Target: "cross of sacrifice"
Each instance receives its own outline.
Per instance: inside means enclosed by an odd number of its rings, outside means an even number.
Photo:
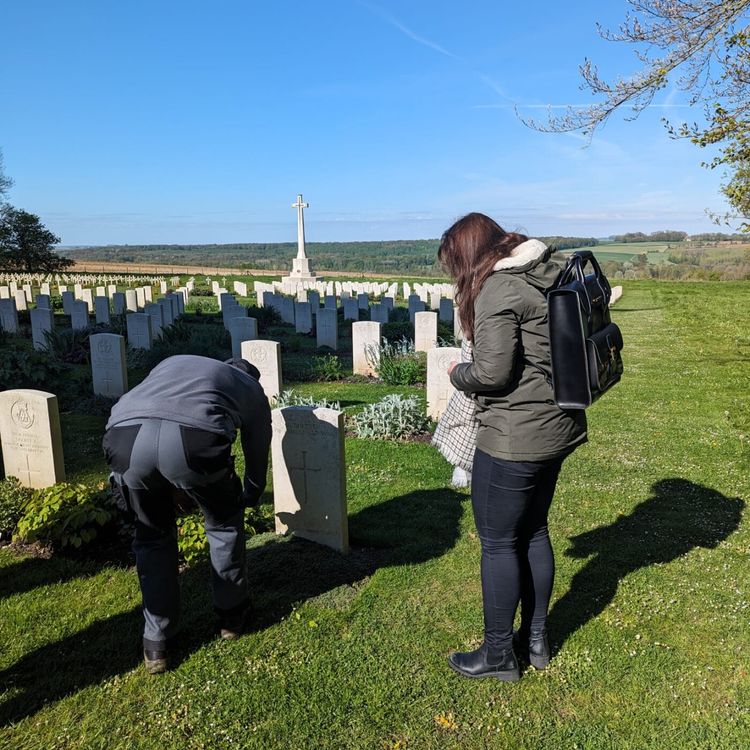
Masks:
[[[296,258],[301,259],[306,258],[305,251],[304,218],[303,210],[309,207],[309,203],[303,203],[301,194],[298,194],[295,204],[292,204],[292,207],[297,209],[298,237],[298,252]]]
[[[322,469],[313,469],[306,466],[306,457],[307,451],[302,451],[302,467],[288,467],[288,471],[301,471],[303,475],[304,491],[303,497],[299,500],[301,505],[307,502],[308,495],[307,474],[309,472],[320,472]]]

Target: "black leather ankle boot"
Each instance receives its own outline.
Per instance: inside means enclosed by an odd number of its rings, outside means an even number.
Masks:
[[[529,649],[529,661],[534,668],[540,670],[546,669],[550,662],[551,654],[548,636],[546,630],[535,633],[533,630],[529,635],[528,647]]]
[[[551,652],[548,637],[546,630],[539,631],[525,632],[519,630],[514,633],[513,640],[514,648],[523,659],[528,659],[528,661],[535,669],[542,670],[549,665],[551,657]]]
[[[512,648],[503,651],[498,659],[488,660],[485,646],[483,645],[479,648],[470,652],[455,652],[449,655],[448,660],[451,667],[456,671],[469,678],[493,678],[503,681],[518,681],[520,677],[520,672],[514,652]]]

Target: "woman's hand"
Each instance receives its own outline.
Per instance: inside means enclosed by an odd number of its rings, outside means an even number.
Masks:
[[[450,376],[453,370],[458,363],[456,360],[452,360],[449,365],[448,368],[447,372],[449,376]]]

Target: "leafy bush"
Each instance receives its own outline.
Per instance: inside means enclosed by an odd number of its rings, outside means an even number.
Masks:
[[[314,357],[311,366],[311,371],[312,379],[320,381],[333,381],[343,379],[344,373],[339,358],[335,355],[329,353],[328,355],[318,356]]]
[[[274,400],[272,406],[274,408],[284,408],[290,406],[308,406],[340,410],[340,406],[339,402],[333,402],[326,399],[316,399],[311,396],[304,396],[292,388],[280,393]]]
[[[21,343],[3,343],[3,350],[0,359],[0,389],[21,388],[37,388],[43,385],[46,390],[56,391],[54,386],[69,369],[66,365],[51,358],[47,353],[28,348]]]
[[[390,342],[397,342],[405,338],[411,338],[413,335],[413,325],[407,321],[405,322],[392,321],[382,325],[381,330],[383,338]]]
[[[413,341],[403,338],[395,342],[390,342],[384,338],[378,350],[373,347],[368,348],[366,355],[368,360],[380,379],[390,385],[410,385],[420,382],[424,382],[426,378],[426,357],[424,353],[415,351]]]
[[[22,514],[23,505],[33,496],[34,490],[23,486],[16,477],[8,477],[0,481],[0,539],[10,539]]]
[[[264,334],[271,328],[281,326],[283,322],[279,313],[275,308],[269,307],[248,306],[248,316],[255,318],[258,322],[258,330],[259,334]]]
[[[195,512],[177,518],[178,540],[178,551],[188,566],[207,556],[209,551],[208,540],[205,533],[203,518],[201,512]],[[253,536],[257,534],[272,530],[274,523],[273,513],[264,512],[264,506],[245,509],[244,527],[247,536]]]
[[[89,357],[89,337],[94,331],[88,329],[54,329],[44,334],[48,347],[49,355],[62,362],[73,364],[86,364]]]
[[[27,542],[39,541],[59,549],[71,547],[78,549],[96,539],[104,527],[116,518],[116,508],[108,491],[101,488],[91,488],[81,484],[60,483],[48,488],[36,490],[23,506],[22,516],[18,522],[14,538]]]
[[[230,334],[221,325],[190,325],[179,319],[174,325],[163,329],[163,337],[154,343],[150,350],[128,349],[127,355],[129,368],[150,370],[166,358],[180,354],[192,354],[224,361],[232,355]]]
[[[391,439],[401,440],[426,432],[428,421],[423,406],[417,397],[413,396],[405,397],[398,394],[390,394],[377,403],[366,406],[361,412],[354,416],[353,427],[356,436],[362,438]]]

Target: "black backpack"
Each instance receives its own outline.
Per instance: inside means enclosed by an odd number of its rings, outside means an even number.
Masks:
[[[611,287],[592,252],[586,249],[572,253],[554,285],[547,293],[552,380],[555,402],[563,409],[582,409],[588,407],[600,396],[619,381],[623,372],[621,353],[623,346],[622,335],[617,325],[611,321],[609,310]],[[591,265],[591,274],[583,273],[587,264]]]

